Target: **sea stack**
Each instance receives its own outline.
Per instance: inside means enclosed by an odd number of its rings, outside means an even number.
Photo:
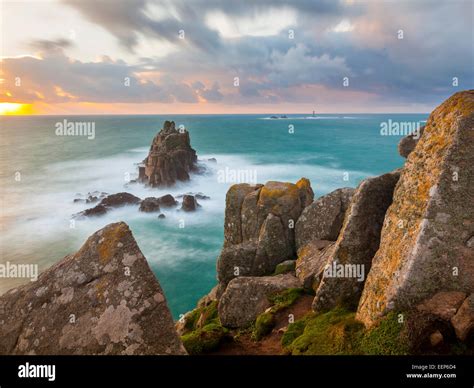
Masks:
[[[189,173],[197,170],[197,158],[196,151],[191,147],[189,133],[186,129],[182,128],[176,129],[174,121],[165,121],[163,127],[153,140],[148,156],[144,161],[144,170],[141,166],[140,176],[140,180],[153,187],[161,187],[172,186],[178,181],[186,181],[190,178]]]

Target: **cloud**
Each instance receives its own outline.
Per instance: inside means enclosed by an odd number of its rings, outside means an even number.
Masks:
[[[118,59],[120,54],[88,62],[65,56],[72,43],[65,39],[46,40],[41,37],[31,42],[29,47],[41,53],[40,58],[25,57],[5,59],[3,65],[9,82],[20,73],[23,81],[21,88],[9,87],[13,95],[31,101],[38,98],[54,102],[69,100],[112,102],[174,102],[197,103],[204,100],[214,103],[249,104],[311,101],[317,97],[309,91],[331,91],[340,98],[345,95],[350,99],[360,95],[377,96],[377,102],[393,104],[435,103],[459,89],[473,88],[474,84],[473,68],[472,1],[447,2],[442,0],[401,2],[310,0],[263,0],[256,2],[209,0],[163,0],[91,1],[64,0],[63,5],[75,10],[80,17],[108,32],[121,44],[122,53],[127,53],[127,63]],[[139,52],[150,42],[164,42],[172,48],[165,56]],[[457,89],[452,86],[453,77],[459,77],[460,85]],[[347,76],[351,80],[348,88],[343,87],[342,79]],[[234,76],[240,78],[240,87],[233,87]],[[398,30],[404,30],[404,39],[397,39]],[[123,85],[126,78],[131,80],[129,88]],[[76,41],[76,45],[95,43]]]

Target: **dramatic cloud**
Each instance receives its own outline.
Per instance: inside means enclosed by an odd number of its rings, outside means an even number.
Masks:
[[[262,0],[257,2],[206,0],[156,0],[81,1],[65,0],[57,5],[72,10],[81,18],[115,39],[121,48],[109,57],[102,57],[101,46],[95,47],[98,59],[89,61],[73,58],[68,52],[86,45],[89,53],[95,42],[60,38],[52,39],[43,37],[41,28],[28,45],[38,57],[5,58],[3,69],[10,96],[4,95],[5,99],[41,100],[51,102],[59,101],[196,103],[207,102],[218,104],[263,104],[311,102],[320,97],[308,92],[318,90],[339,100],[345,95],[348,101],[355,96],[371,96],[378,104],[409,106],[416,104],[428,106],[459,90],[473,87],[473,3],[469,1],[368,1]],[[23,79],[22,88],[10,87],[17,75]],[[128,78],[130,86],[123,85]]]

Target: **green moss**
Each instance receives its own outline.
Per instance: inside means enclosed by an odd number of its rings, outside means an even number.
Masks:
[[[273,312],[269,311],[259,315],[256,321],[252,334],[252,340],[258,341],[266,335],[270,333],[275,325],[275,317]]]
[[[266,335],[270,333],[275,325],[275,314],[281,310],[292,305],[305,291],[301,288],[291,288],[267,297],[272,305],[272,306],[269,310],[259,315],[256,320],[252,332],[252,339],[258,341]]]
[[[282,338],[282,345],[287,352],[296,355],[363,354],[372,355],[403,355],[408,353],[408,342],[402,334],[402,325],[398,321],[398,314],[394,312],[389,314],[375,327],[369,330],[365,329],[362,323],[355,319],[355,313],[339,307],[328,312],[319,314],[311,313],[302,319],[290,325]]]
[[[295,269],[296,261],[292,260],[290,261],[286,261],[279,264],[276,267],[273,275],[275,276],[278,275],[283,274],[294,271]]]
[[[281,342],[282,346],[285,348],[289,346],[294,340],[302,335],[307,322],[307,318],[303,318],[303,319],[297,321],[289,325],[287,330],[283,335]]]
[[[394,312],[391,312],[374,328],[364,333],[364,334],[360,341],[360,350],[362,354],[377,355],[399,355],[408,354],[409,350],[408,342],[401,333],[404,324],[398,322],[398,313]]]
[[[198,308],[192,311],[186,321],[185,326],[187,331],[181,338],[184,345],[188,353],[195,355],[214,350],[219,346],[222,340],[229,331],[221,325],[218,315],[217,305],[217,301],[215,301],[205,307]]]
[[[227,333],[227,329],[216,323],[212,323],[201,328],[186,334],[181,337],[183,344],[187,351],[191,355],[196,355],[211,351],[217,348]]]
[[[291,306],[305,291],[301,288],[291,288],[278,293],[277,293],[268,297],[269,301],[273,304],[272,309],[273,312],[276,312],[284,308]]]
[[[358,337],[364,325],[354,319],[355,314],[342,308],[337,308],[323,314],[310,314],[304,318],[305,323],[296,323],[298,330],[301,331],[302,326],[304,326],[303,333],[290,343],[290,333],[285,338],[286,349],[292,354],[297,355],[322,355],[345,354],[357,354]]]

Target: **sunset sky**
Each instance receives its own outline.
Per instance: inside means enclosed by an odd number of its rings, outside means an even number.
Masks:
[[[200,113],[301,113],[315,110],[319,113],[352,112],[427,112],[455,91],[474,88],[474,61],[473,2],[469,0],[433,1],[369,1],[305,0],[297,1],[261,0],[249,5],[247,1],[191,0],[143,0],[91,1],[58,0],[54,1],[1,1],[1,62],[0,114],[135,114]],[[457,78],[459,84],[453,86],[453,78]]]

